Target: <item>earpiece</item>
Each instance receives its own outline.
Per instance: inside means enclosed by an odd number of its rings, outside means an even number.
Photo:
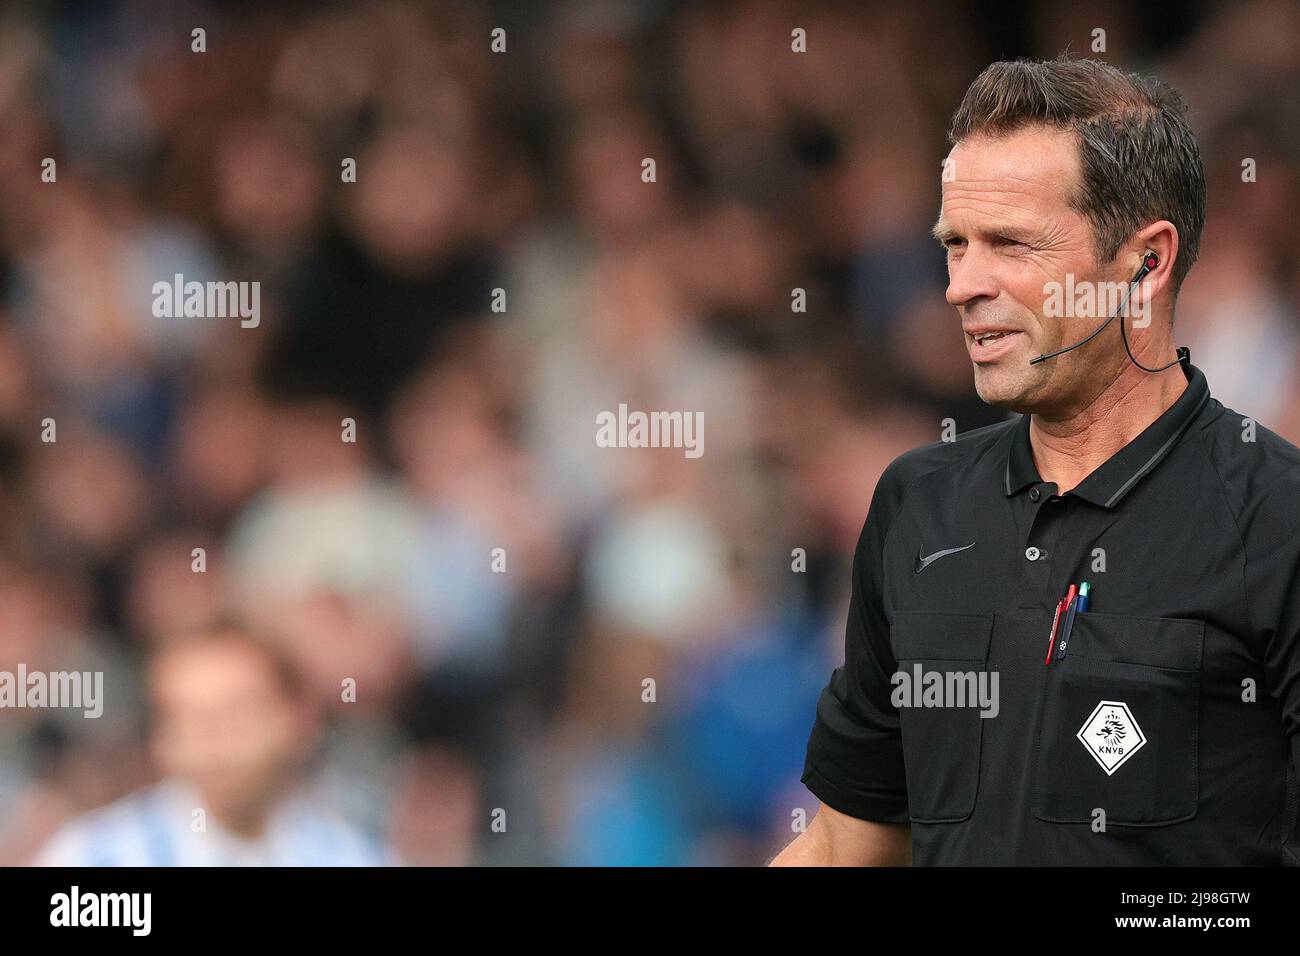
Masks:
[[[1149,272],[1153,270],[1158,266],[1160,261],[1158,255],[1151,250],[1147,250],[1144,256],[1142,265],[1132,281],[1134,283],[1138,282]]]

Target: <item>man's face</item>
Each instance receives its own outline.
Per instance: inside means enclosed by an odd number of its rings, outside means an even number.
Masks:
[[[958,308],[978,394],[984,402],[1023,412],[1066,412],[1092,399],[1123,367],[1106,332],[1084,347],[1035,365],[1029,360],[1090,335],[1108,313],[1064,316],[1047,308],[1047,283],[1085,282],[1116,281],[1114,262],[1103,276],[1095,259],[1090,223],[1067,203],[1081,176],[1076,144],[1071,134],[1037,126],[1001,137],[973,136],[953,147],[942,189],[942,209],[934,232],[947,248],[949,279],[947,301]]]
[[[234,643],[206,643],[169,650],[157,661],[151,676],[155,715],[153,748],[161,770],[168,776],[182,779],[197,787],[219,817],[236,819],[274,799],[301,751],[309,730],[300,708],[278,682],[269,663],[253,649]]]

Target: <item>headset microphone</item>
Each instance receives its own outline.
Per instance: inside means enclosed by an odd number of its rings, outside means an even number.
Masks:
[[[1072,345],[1030,360],[1030,364],[1037,364],[1077,348],[1085,344],[1101,332],[1125,309],[1133,291],[1147,274],[1158,266],[1160,259],[1154,251],[1147,250],[1144,255],[1142,264],[1130,283],[1123,299],[1108,319],[1088,336]],[[1178,347],[1176,359],[1157,368],[1149,368],[1143,365],[1134,357],[1128,342],[1124,324],[1122,319],[1120,325],[1122,339],[1130,360],[1139,368],[1148,372],[1157,372],[1162,371],[1189,358],[1189,351],[1184,347]]]

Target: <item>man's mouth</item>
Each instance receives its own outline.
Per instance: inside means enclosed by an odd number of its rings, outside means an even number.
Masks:
[[[1024,333],[1014,330],[995,330],[978,333],[972,336],[972,358],[977,360],[994,358],[1012,348],[1015,338]]]

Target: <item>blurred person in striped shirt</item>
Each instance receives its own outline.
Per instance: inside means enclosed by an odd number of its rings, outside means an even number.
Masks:
[[[163,779],[151,787],[93,811],[65,825],[36,855],[34,864],[50,866],[307,866],[382,865],[395,862],[384,848],[309,796],[306,770],[318,739],[318,721],[297,670],[275,644],[234,624],[222,624],[164,643],[151,659],[148,674],[151,707],[150,750]]]

